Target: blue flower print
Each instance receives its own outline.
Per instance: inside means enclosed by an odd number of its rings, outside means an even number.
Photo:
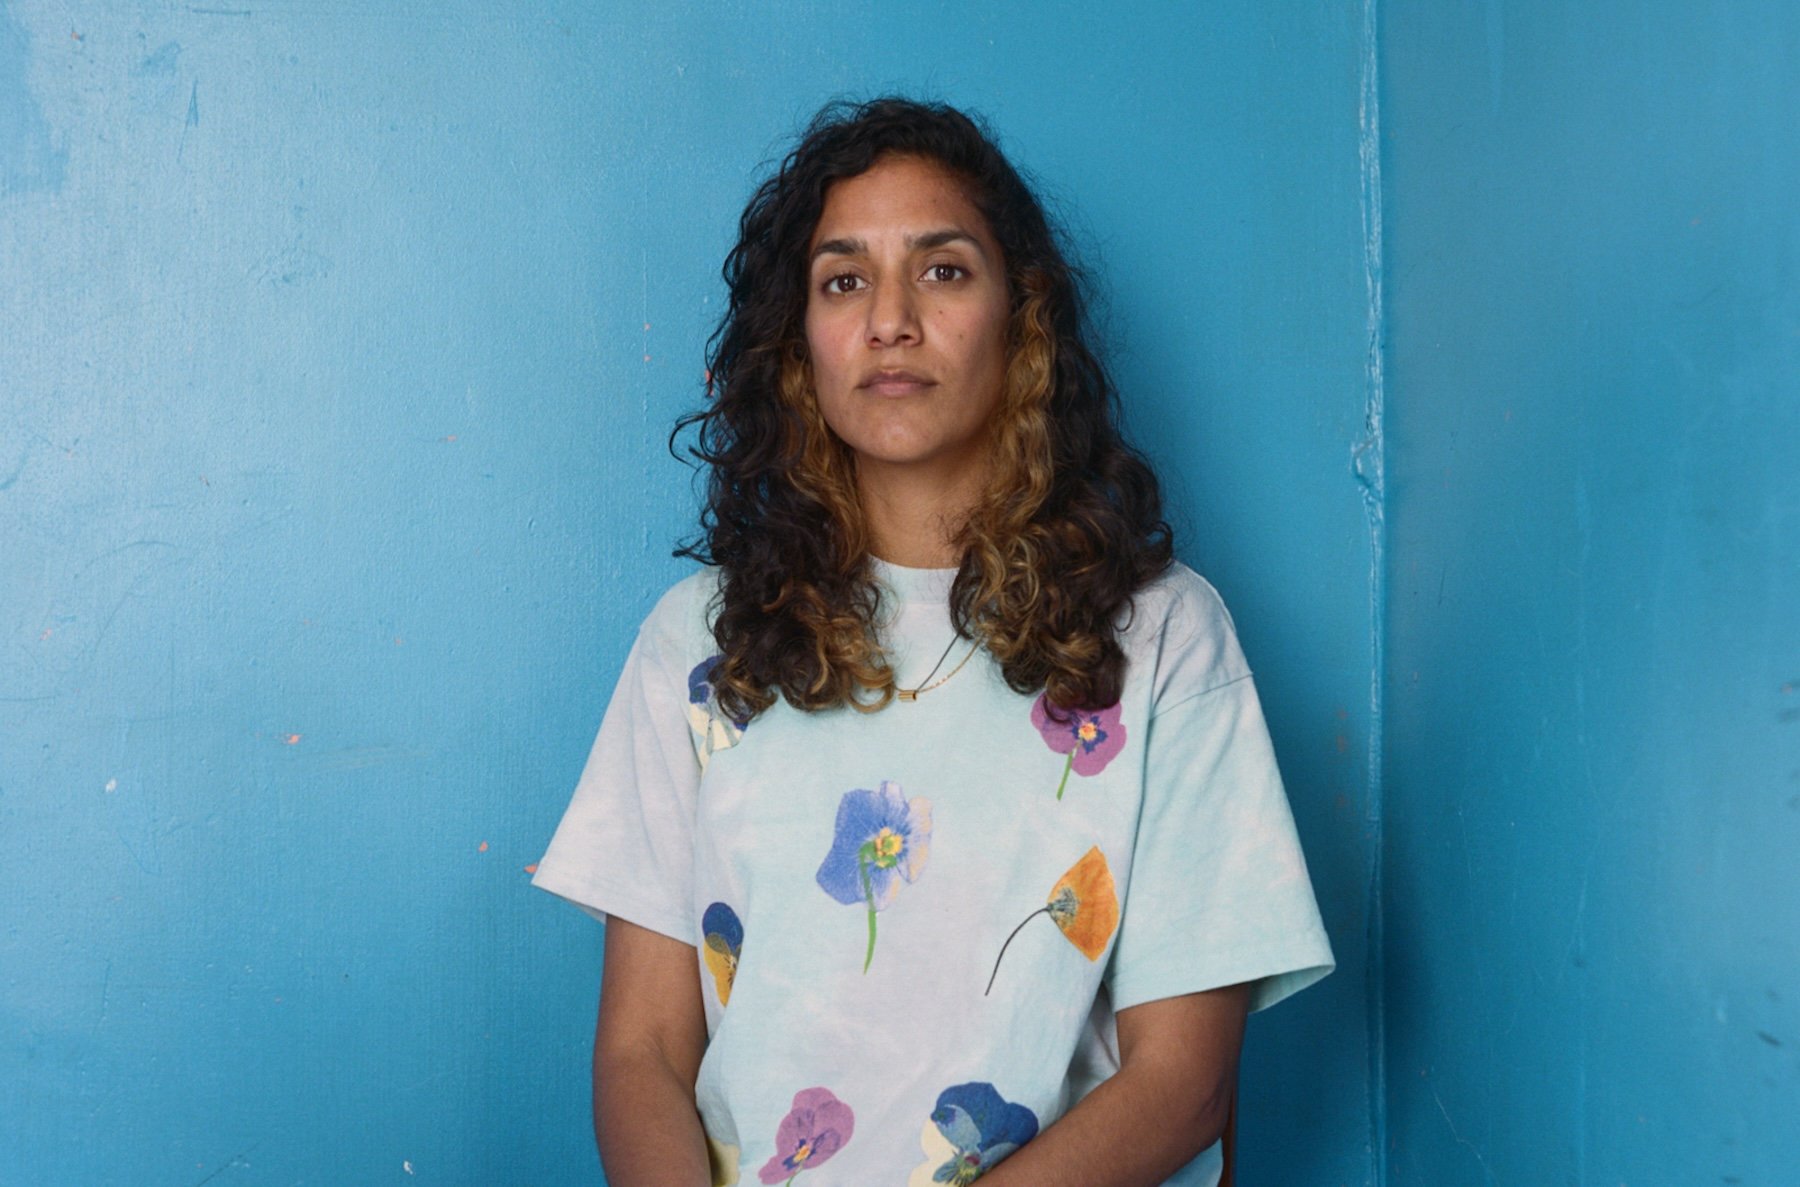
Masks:
[[[898,782],[883,780],[877,790],[857,789],[844,794],[838,806],[832,847],[817,872],[818,885],[835,900],[846,905],[865,904],[868,914],[868,939],[863,971],[868,972],[876,942],[876,914],[892,903],[902,884],[916,881],[926,862],[931,834],[931,804],[924,796],[907,800]]]
[[[712,700],[713,690],[710,682],[712,673],[722,659],[722,655],[714,655],[702,661],[691,670],[688,676],[688,684],[689,704],[706,705]]]
[[[728,718],[719,707],[711,681],[712,673],[722,659],[722,655],[713,655],[693,667],[687,677],[688,695],[687,713],[689,725],[695,736],[696,751],[700,765],[703,771],[713,753],[736,745],[749,723],[747,719]]]
[[[908,1187],[935,1187],[940,1184],[966,1187],[1037,1135],[1039,1127],[1035,1114],[1025,1106],[1005,1101],[991,1083],[973,1082],[944,1089],[920,1137],[927,1158],[908,1178]]]

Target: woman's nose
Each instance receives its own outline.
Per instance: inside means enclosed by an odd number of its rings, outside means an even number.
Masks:
[[[909,285],[884,281],[877,284],[869,305],[868,339],[871,346],[888,346],[917,343],[920,336],[920,325],[918,319],[917,298]]]

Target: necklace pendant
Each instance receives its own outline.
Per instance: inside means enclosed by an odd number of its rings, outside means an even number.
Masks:
[[[913,702],[917,700],[919,689],[908,690],[902,689],[897,691],[898,699],[903,702]]]

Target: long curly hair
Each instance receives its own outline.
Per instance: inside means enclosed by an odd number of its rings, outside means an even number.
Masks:
[[[711,676],[722,711],[749,720],[782,697],[803,711],[846,705],[870,712],[890,702],[896,685],[876,628],[880,604],[851,450],[828,429],[814,396],[804,326],[808,292],[808,249],[831,186],[894,154],[931,160],[957,178],[1003,250],[1010,303],[1004,392],[990,431],[990,482],[952,540],[962,557],[948,597],[954,629],[988,648],[1014,691],[1045,694],[1057,708],[1106,707],[1121,696],[1127,660],[1117,638],[1134,592],[1168,568],[1174,552],[1155,474],[1119,431],[1116,390],[1093,349],[1081,284],[1037,198],[980,125],[952,106],[888,97],[861,103],[833,102],[814,117],[798,144],[752,195],[722,270],[730,300],[708,347],[708,406],[679,420],[670,441],[697,430],[687,452],[708,470],[701,533],[675,553],[720,568],[721,583],[711,627],[722,656]]]

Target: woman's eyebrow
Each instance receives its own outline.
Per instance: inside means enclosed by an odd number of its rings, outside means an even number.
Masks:
[[[985,255],[980,242],[974,235],[958,227],[949,227],[914,236],[908,236],[906,241],[909,248],[915,250],[928,250],[954,242],[965,242],[974,248],[979,253]]]
[[[812,257],[815,261],[821,256],[829,254],[842,255],[852,255],[867,254],[867,244],[859,239],[839,238],[822,242],[813,250]]]
[[[955,242],[967,243],[981,255],[985,256],[981,243],[973,234],[959,227],[947,227],[905,237],[905,242],[908,250],[929,250]],[[868,246],[865,240],[854,238],[837,238],[821,242],[814,250],[811,257],[815,260],[824,255],[840,255],[851,256],[868,254]]]

